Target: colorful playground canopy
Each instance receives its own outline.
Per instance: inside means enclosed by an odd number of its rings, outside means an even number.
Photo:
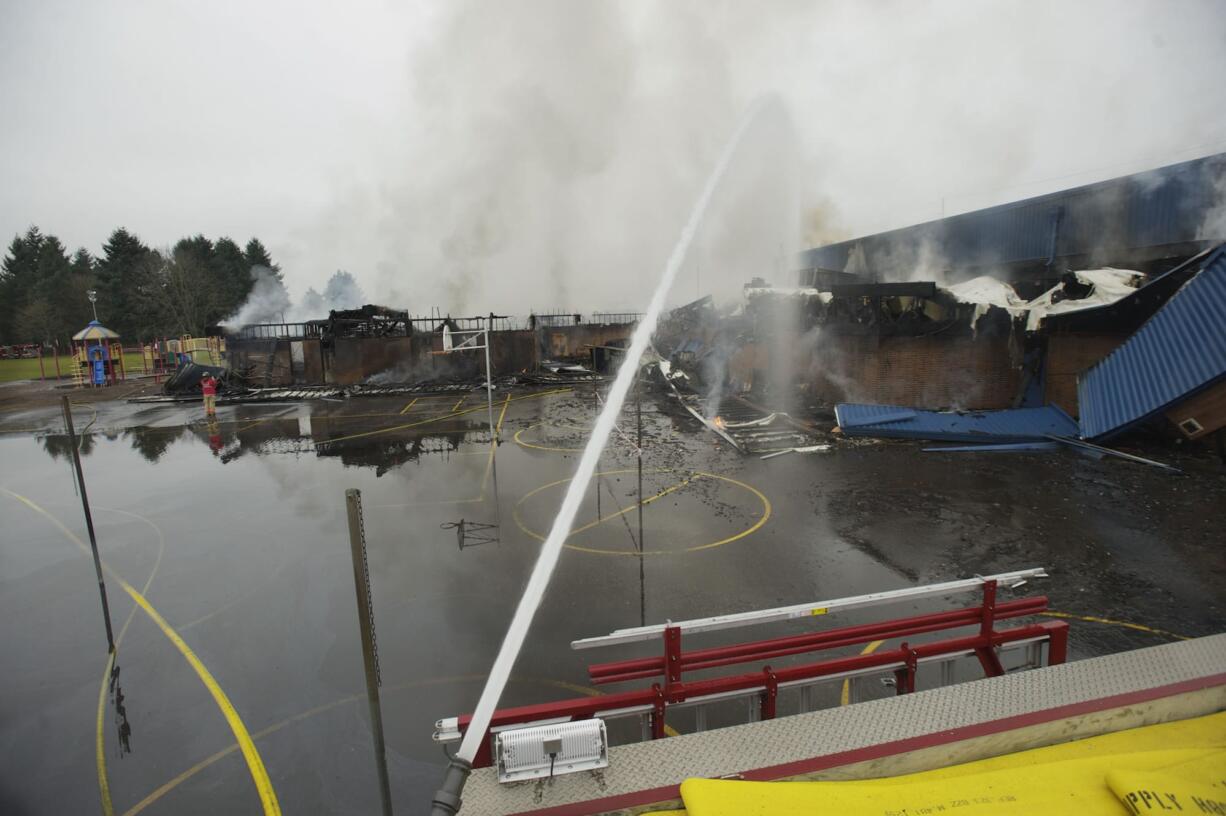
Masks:
[[[73,335],[73,340],[78,341],[98,341],[120,338],[119,334],[103,326],[96,320],[92,320],[84,329]]]

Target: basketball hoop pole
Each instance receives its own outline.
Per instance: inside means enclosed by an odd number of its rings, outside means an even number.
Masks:
[[[491,444],[497,445],[496,430],[494,424],[492,404],[492,380],[490,356],[490,331],[495,315],[491,312],[485,326],[484,337],[484,346],[486,373],[487,407],[491,436]]]

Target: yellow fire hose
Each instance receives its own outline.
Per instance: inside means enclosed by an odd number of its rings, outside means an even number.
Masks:
[[[1226,813],[1226,712],[1194,719],[1134,729],[905,776],[861,781],[773,782],[691,779],[680,785],[685,811],[660,811],[691,816],[809,816],[840,814],[847,816],[912,816],[916,814],[950,814],[954,816],[981,816],[985,814],[1066,813],[1088,816],[1161,812]]]

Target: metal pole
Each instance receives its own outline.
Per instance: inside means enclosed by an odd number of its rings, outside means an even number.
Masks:
[[[69,397],[65,394],[62,398],[62,410],[69,438],[73,462],[78,484],[95,567],[104,619],[109,653],[115,651],[113,632],[107,595],[93,523],[84,480],[75,431],[72,420]]]
[[[487,388],[487,406],[491,437],[494,444],[497,444],[496,434],[494,424],[492,404],[492,379],[490,359],[490,326],[492,326],[494,316],[491,311],[489,318],[489,322],[485,328],[485,357],[487,380],[486,384]]]
[[[598,468],[595,476],[595,480],[597,507],[597,521],[602,521],[601,491],[602,483]],[[593,383],[593,399],[594,415],[593,428],[598,420],[600,411],[599,402],[598,384]],[[593,356],[595,353],[595,349],[593,349]]]
[[[645,550],[643,519],[643,445],[641,399],[641,378],[636,374],[635,384],[636,394],[637,441],[637,462],[638,526],[639,567],[640,587],[640,625],[645,627],[645,566],[644,562]]]
[[[346,494],[348,521],[364,667],[383,813],[387,816],[392,814],[390,788],[387,769],[379,692],[380,680],[365,542],[360,493],[358,489],[347,489]]]
[[[636,394],[637,440],[637,459],[638,521],[639,535],[638,542],[641,553],[645,548],[645,543],[643,537],[643,514],[642,451],[643,440],[642,431],[641,396],[641,386],[637,375],[635,384]]]

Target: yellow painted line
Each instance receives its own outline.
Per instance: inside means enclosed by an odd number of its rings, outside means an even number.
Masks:
[[[95,754],[101,807],[105,816],[113,815],[113,806],[105,757],[104,718],[110,677],[114,665],[115,653],[109,653],[100,684],[99,699],[96,717]],[[158,536],[158,549],[153,566],[141,592],[147,592],[158,571],[164,553],[165,539],[161,529],[149,519],[141,515],[118,509],[99,507],[99,511],[116,513],[136,518],[151,527]],[[80,548],[87,553],[83,543],[53,516],[20,495],[4,489],[12,497],[24,502],[33,509],[50,519]],[[137,606],[133,606],[115,639],[116,649],[121,644],[135,615]]]
[[[116,655],[109,653],[100,684],[96,723],[95,748],[99,789],[104,816],[112,816],[113,808],[105,757],[104,719],[108,689]],[[165,547],[165,539],[160,527],[144,516],[122,510],[107,508],[96,508],[101,511],[117,513],[135,518],[150,526],[158,536],[158,551],[152,568],[142,588],[142,593],[147,593],[158,571]],[[134,605],[128,614],[115,640],[116,649],[120,647],[138,608]]]
[[[555,452],[571,453],[574,452],[582,452],[584,448],[575,448],[548,446],[526,441],[522,438],[522,434],[533,429],[545,424],[543,420],[533,424],[519,430],[514,435],[513,440],[522,447],[532,449]]]
[[[407,414],[414,404],[418,402],[420,398],[416,397],[407,403],[404,407],[399,413],[402,415]]]
[[[592,548],[568,543],[564,545],[570,549],[594,554],[636,557],[640,555],[675,555],[681,552],[694,552],[718,547],[741,539],[760,529],[769,519],[772,513],[772,507],[768,498],[757,488],[733,478],[708,472],[696,471],[689,478],[659,494],[642,500],[644,505],[693,482],[696,478],[703,477],[723,481],[745,489],[755,495],[762,504],[762,512],[756,523],[742,531],[722,539],[676,551],[664,550],[655,550],[643,552]],[[539,541],[545,540],[541,534],[528,528],[522,519],[519,510],[524,501],[543,491],[571,481],[567,478],[545,484],[525,494],[513,507],[513,519],[522,532]],[[571,531],[571,536],[618,517],[636,508],[639,504],[635,503],[623,510]],[[602,476],[635,473],[633,469],[605,471],[596,474]],[[661,473],[674,472],[670,469],[653,469],[644,473]]]
[[[237,433],[263,423],[276,419],[281,419],[285,417],[271,417],[263,418],[251,421],[235,429],[235,433]]]
[[[545,536],[527,527],[519,513],[519,508],[526,500],[539,493],[554,487],[570,482],[572,478],[565,478],[541,485],[525,494],[518,500],[513,510],[513,517],[520,530],[528,536],[541,542],[545,542]],[[633,503],[619,513],[605,516],[593,523],[584,526],[584,530],[588,529],[601,523],[605,520],[616,518],[635,509],[639,504]],[[634,473],[638,471],[625,468],[624,470],[602,471],[593,474],[594,477]],[[644,474],[658,474],[675,472],[671,469],[657,469],[644,470]],[[670,492],[689,483],[695,477],[691,476],[668,489]],[[652,497],[641,502],[645,504],[656,497]],[[575,535],[578,530],[572,530],[571,536]],[[601,550],[602,553],[609,552]]]
[[[485,471],[482,479],[481,488],[479,499],[484,500],[488,481],[492,471],[497,447],[497,441],[511,398],[509,393],[503,403],[494,431],[493,437],[490,444],[490,450]]]
[[[840,699],[840,706],[847,706],[850,701],[850,679],[845,679],[842,684]],[[881,640],[869,642],[860,653],[862,655],[867,655],[872,653],[885,642]]]
[[[485,409],[482,405],[460,411],[443,414],[409,423],[353,434],[312,443],[318,446],[404,430],[464,415]],[[563,388],[516,397],[508,396],[510,401],[517,401],[542,397],[572,391],[572,388]]]
[[[120,578],[120,585],[159,627],[167,638],[176,646],[207,688],[229,724],[241,749],[260,797],[265,816],[272,816],[281,813],[276,795],[261,758],[247,729],[225,693],[212,675],[191,649],[142,595]]]
[[[1180,640],[1189,640],[1193,638],[1164,630],[1150,627],[1136,623],[1094,616],[1080,615],[1055,611],[1037,613],[1042,616],[1064,619],[1069,619],[1117,626]]]
[[[534,423],[536,424],[517,430],[513,437],[513,441],[522,447],[546,451],[559,452],[581,452],[583,448],[569,448],[541,445],[525,441],[522,437],[523,433],[544,423]]]
[[[97,774],[101,800],[101,806],[104,816],[113,816],[114,810],[109,785],[109,780],[105,760],[104,717],[110,675],[114,666],[115,652],[109,652],[100,687],[96,718],[95,750]]]
[[[377,504],[370,506],[383,508],[398,507],[409,507],[443,505],[473,504],[485,502],[488,481],[492,471],[497,445],[497,441],[511,398],[509,393],[503,403],[501,411],[494,430],[494,436],[490,444],[490,450],[488,454],[477,452],[470,454],[459,453],[451,455],[480,455],[488,457],[478,496],[472,498],[454,499],[444,499],[424,502],[406,503]]]
[[[623,509],[571,530],[571,535],[573,536],[593,528],[610,520],[631,512],[639,506],[645,506],[690,484],[694,477],[689,477],[683,480]]]
[[[525,440],[523,434],[547,423],[541,421],[520,429],[515,434],[512,440],[522,447],[526,448],[552,452],[573,453],[583,452],[584,448],[575,448],[543,445]],[[586,434],[592,429],[588,427],[554,425],[558,427],[569,427]],[[635,446],[626,439],[619,436],[618,438],[630,445],[632,450]],[[670,437],[674,431],[670,429]]]
[[[459,410],[460,405],[464,402],[465,398],[466,397],[462,397],[458,399],[454,406],[453,405],[452,412],[454,413]]]
[[[237,712],[213,676],[177,633],[156,610],[141,593],[129,584],[104,562],[103,568],[133,599],[177,648],[209,691],[226,719],[247,762],[248,768],[259,794],[265,815],[270,816],[281,812],[271,781],[247,730]],[[49,520],[83,551],[87,554],[91,551],[80,539],[56,517],[29,499],[10,490],[2,489],[7,493]]]
[[[187,623],[178,624],[177,629],[180,633],[201,624],[230,609],[236,606],[250,597],[248,594],[234,599],[211,611]]]

